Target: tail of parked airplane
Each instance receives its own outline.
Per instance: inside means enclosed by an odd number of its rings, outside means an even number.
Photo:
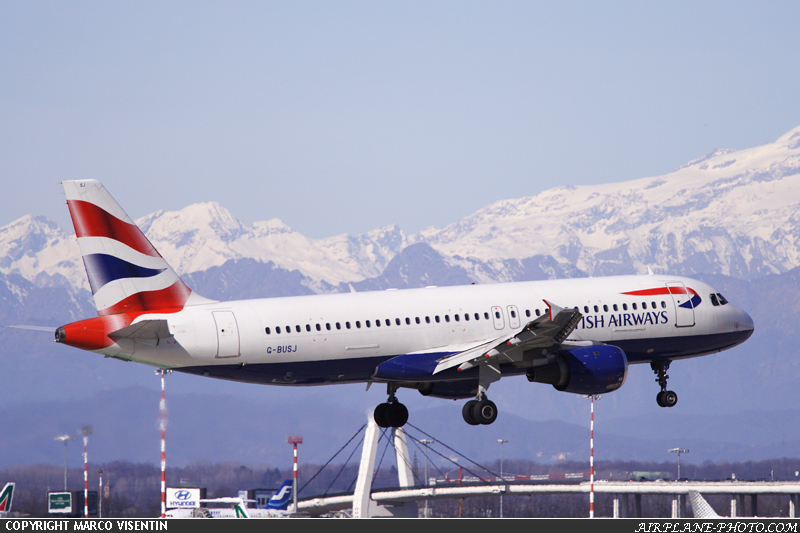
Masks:
[[[5,486],[0,494],[0,517],[6,517],[11,510],[15,483],[9,481]]]
[[[183,308],[193,293],[157,251],[133,221],[107,191],[101,183],[95,180],[62,181],[62,184],[99,316],[123,313],[176,309]]]
[[[283,510],[287,509],[289,503],[292,497],[292,492],[293,484],[292,479],[286,479],[271,498],[266,507],[268,509],[279,509]]]
[[[720,517],[707,501],[696,491],[689,491],[688,493],[693,513],[694,518],[718,518]]]

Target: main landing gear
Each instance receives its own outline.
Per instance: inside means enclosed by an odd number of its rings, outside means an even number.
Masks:
[[[657,404],[662,407],[672,407],[678,402],[678,395],[673,391],[667,390],[667,381],[669,377],[666,373],[670,365],[670,361],[663,361],[659,362],[651,362],[651,367],[657,376],[656,381],[662,389],[657,395]]]
[[[378,426],[383,428],[387,428],[391,427],[395,428],[402,427],[408,420],[409,414],[406,406],[399,402],[395,396],[396,387],[389,386],[389,397],[386,403],[379,404],[375,409],[373,415],[375,421]]]
[[[492,423],[496,420],[498,413],[496,406],[492,401],[488,400],[485,395],[481,395],[480,399],[470,400],[462,407],[462,415],[465,421],[471,425],[487,425]]]

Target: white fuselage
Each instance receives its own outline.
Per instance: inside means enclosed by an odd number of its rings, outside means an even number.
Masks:
[[[175,313],[143,314],[134,321],[167,319],[171,336],[156,343],[123,339],[101,352],[108,355],[215,377],[276,384],[314,384],[371,380],[377,365],[396,356],[423,353],[448,355],[519,329],[549,309],[544,300],[565,308],[577,308],[584,317],[567,340],[614,344],[625,350],[630,364],[684,358],[716,352],[743,342],[753,330],[752,318],[732,304],[711,305],[716,291],[701,281],[675,276],[643,275],[508,283],[260,299],[190,305]],[[700,304],[686,304],[691,294],[671,294],[663,288],[675,283],[696,291]],[[623,293],[661,289],[664,294],[632,295]]]

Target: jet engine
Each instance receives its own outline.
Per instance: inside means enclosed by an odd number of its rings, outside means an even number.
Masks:
[[[623,350],[615,346],[601,344],[592,346],[566,349],[559,351],[554,360],[545,365],[531,368],[527,371],[526,375],[529,381],[543,383],[552,384],[557,390],[579,394],[599,394],[611,392],[621,387],[626,378],[628,363],[627,358]]]

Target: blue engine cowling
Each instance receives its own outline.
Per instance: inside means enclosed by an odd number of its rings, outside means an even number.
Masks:
[[[529,369],[526,374],[529,381],[552,384],[557,390],[579,394],[599,394],[611,392],[621,387],[626,378],[628,365],[627,358],[623,350],[615,346],[601,344],[599,345],[561,350],[553,361],[546,365]]]

